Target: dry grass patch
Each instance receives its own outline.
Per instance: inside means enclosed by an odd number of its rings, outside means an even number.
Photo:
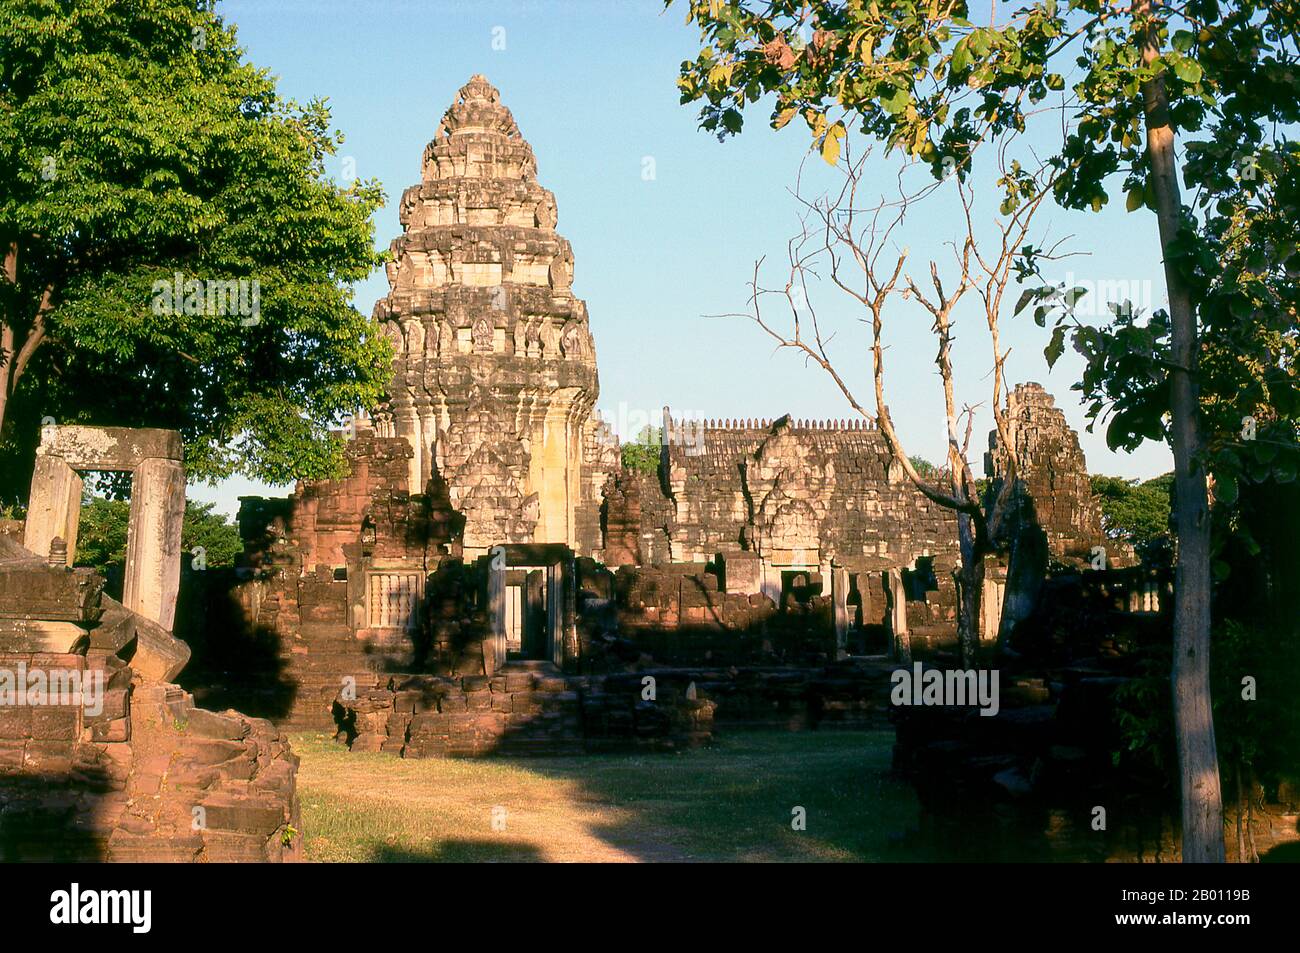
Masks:
[[[910,787],[888,775],[892,731],[815,733],[738,733],[722,738],[713,748],[670,754],[587,755],[578,757],[403,760],[389,755],[350,753],[323,734],[294,734],[293,749],[302,756],[299,786],[308,859],[322,861],[815,861],[908,859],[889,849],[891,835],[914,825],[917,807]],[[792,809],[798,806],[807,811],[807,830],[791,830]],[[504,830],[494,829],[494,813],[504,820]]]

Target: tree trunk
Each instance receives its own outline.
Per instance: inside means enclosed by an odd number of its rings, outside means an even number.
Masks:
[[[962,668],[973,669],[977,663],[979,640],[979,625],[984,575],[984,563],[982,555],[976,553],[974,542],[974,531],[971,518],[965,514],[958,514],[959,539],[961,554],[961,565],[959,571],[959,583],[957,623],[958,639]]]
[[[14,382],[11,380],[18,351],[14,329],[8,321],[7,307],[0,310],[0,436],[3,435],[5,416],[9,395]],[[18,257],[18,246],[16,241],[11,241],[6,248],[3,265],[4,280],[10,290],[16,290]]]
[[[1195,374],[1198,351],[1196,314],[1189,289],[1168,253],[1179,229],[1181,206],[1167,96],[1162,76],[1156,75],[1142,90],[1151,183],[1154,191],[1169,302],[1172,368],[1170,375],[1171,440],[1175,465],[1174,500],[1177,553],[1174,590],[1174,653],[1172,679],[1175,730],[1179,762],[1182,809],[1183,862],[1225,862],[1225,851],[1220,782],[1212,712],[1209,662],[1210,640],[1211,545],[1206,478],[1203,466],[1204,447]],[[1148,64],[1160,54],[1152,36],[1142,54]],[[1135,12],[1145,12],[1143,2]]]
[[[5,417],[7,406],[10,383],[9,379],[13,355],[10,348],[0,346],[0,362],[4,362],[0,369],[0,437],[3,437]]]

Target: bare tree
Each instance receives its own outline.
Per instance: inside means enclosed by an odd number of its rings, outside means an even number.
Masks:
[[[1005,296],[1038,209],[1049,193],[1053,175],[1045,165],[1031,173],[1007,159],[1004,144],[997,154],[1009,198],[992,223],[1000,237],[982,248],[975,235],[974,196],[962,177],[956,175],[911,194],[904,190],[900,171],[897,197],[862,207],[858,204],[868,152],[854,160],[846,150],[840,164],[845,179],[838,192],[807,200],[796,185],[795,194],[805,209],[800,232],[787,243],[789,273],[783,287],[765,288],[758,283],[763,261],[757,262],[751,284],[750,316],[781,349],[794,349],[829,376],[853,409],[867,419],[874,419],[892,457],[913,485],[927,498],[957,514],[961,565],[955,574],[959,589],[958,636],[963,665],[973,666],[978,649],[980,612],[986,557],[1001,547],[1008,517],[1015,504],[1015,488],[1020,465],[1004,373],[1008,350],[1001,343],[999,319],[1004,315]],[[946,465],[935,475],[924,477],[913,464],[890,415],[886,394],[884,329],[888,302],[895,296],[916,301],[930,315],[937,346],[936,363],[944,396],[947,442]],[[1005,471],[990,492],[982,493],[968,459],[977,405],[957,406],[952,359],[956,305],[971,291],[982,306],[991,348],[991,411],[1005,457]],[[810,292],[810,283],[823,281],[823,271],[834,287],[854,301],[870,326],[874,414],[863,405],[827,350],[835,334],[825,334]],[[956,191],[961,211],[962,236],[951,244],[954,272],[947,282],[938,261],[928,262],[928,279],[918,283],[907,269],[908,248],[899,249],[893,239],[916,204],[950,182]],[[769,295],[784,299],[790,324],[779,329],[763,310]],[[1036,254],[1040,261],[1061,258],[1063,240]]]

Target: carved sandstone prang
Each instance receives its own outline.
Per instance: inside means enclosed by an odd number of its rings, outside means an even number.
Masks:
[[[434,477],[446,481],[451,501],[465,516],[464,552],[473,557],[500,543],[564,542],[585,555],[600,547],[599,491],[617,463],[617,448],[596,448],[594,407],[599,391],[594,348],[584,303],[572,296],[573,255],[570,243],[554,230],[558,219],[555,196],[536,181],[536,159],[497,90],[482,76],[473,76],[459,92],[424,152],[421,183],[405,191],[401,204],[404,234],[394,241],[389,294],[375,306],[376,320],[405,332],[390,334],[396,351],[388,404],[375,418],[381,436],[403,436],[412,447],[407,491],[420,494]]]

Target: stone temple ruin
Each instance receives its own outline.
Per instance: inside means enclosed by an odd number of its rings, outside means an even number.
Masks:
[[[388,292],[374,316],[396,349],[390,398],[376,414],[351,426],[346,480],[302,483],[288,499],[244,498],[239,519],[247,561],[225,607],[209,604],[209,632],[194,635],[210,680],[244,685],[252,705],[287,725],[341,731],[354,745],[409,754],[551,749],[627,741],[668,746],[708,736],[716,697],[729,696],[718,716],[803,718],[780,698],[808,697],[805,675],[798,692],[764,674],[764,666],[825,666],[851,656],[906,658],[951,647],[955,639],[957,539],[954,516],[919,494],[892,460],[880,433],[867,423],[776,420],[680,421],[667,411],[657,473],[624,470],[615,437],[593,412],[600,386],[585,302],[575,296],[573,249],[559,233],[556,197],[538,182],[535,157],[494,87],[476,75],[460,91],[423,155],[421,180],[401,196],[402,235],[393,243]],[[1026,484],[1040,510],[1027,509],[1041,559],[1078,560],[1104,539],[1076,437],[1041,386],[1028,383],[1012,396]],[[868,688],[837,674],[818,694],[819,713],[864,711]],[[990,567],[983,634],[996,638],[1006,572]],[[659,672],[655,705],[640,695],[646,672]],[[987,464],[996,478],[1001,458],[995,440]],[[242,629],[258,648],[231,635]]]
[[[16,539],[20,524],[0,525],[0,537],[0,860],[238,861],[295,859],[297,855],[296,756],[268,721],[197,708],[191,695],[172,683],[190,657],[188,645],[172,636],[180,569],[185,487],[180,435],[174,431],[52,426],[44,430],[36,462],[22,546]],[[71,568],[85,471],[131,471],[132,495],[123,602],[104,595],[105,580],[91,569]]]
[[[297,765],[284,730],[328,730],[354,749],[411,757],[674,748],[708,742],[717,726],[880,727],[890,707],[887,674],[903,662],[950,658],[956,641],[957,521],[913,487],[870,422],[681,419],[667,409],[654,472],[623,467],[618,441],[594,412],[600,388],[586,304],[573,293],[574,253],[557,231],[556,197],[538,183],[534,155],[493,86],[476,75],[460,91],[423,155],[421,182],[404,192],[386,295],[374,317],[395,348],[388,402],[349,428],[345,479],[301,482],[287,499],[243,498],[238,520],[245,553],[238,569],[189,572],[180,547],[185,485],[180,435],[171,431],[49,426],[41,435],[26,523],[0,522],[0,860],[296,860],[301,852]],[[1008,398],[1019,467],[1014,524],[987,566],[980,637],[1003,641],[1031,666],[1007,673],[1002,720],[937,709],[895,710],[895,762],[928,805],[982,798],[990,789],[1092,804],[1111,752],[1099,734],[1117,681],[1104,661],[1125,655],[1122,639],[1167,643],[1167,575],[1105,537],[1077,437],[1042,386],[1022,383]],[[95,571],[74,567],[84,472],[131,472],[132,502],[122,601],[111,599]],[[1082,620],[1084,653],[1014,640],[1052,629],[1041,616]],[[1007,477],[1007,452],[992,433],[984,466],[993,485]],[[1099,548],[1112,568],[1089,586],[1065,569],[1096,568]],[[1056,651],[1056,686],[1030,655]]]

